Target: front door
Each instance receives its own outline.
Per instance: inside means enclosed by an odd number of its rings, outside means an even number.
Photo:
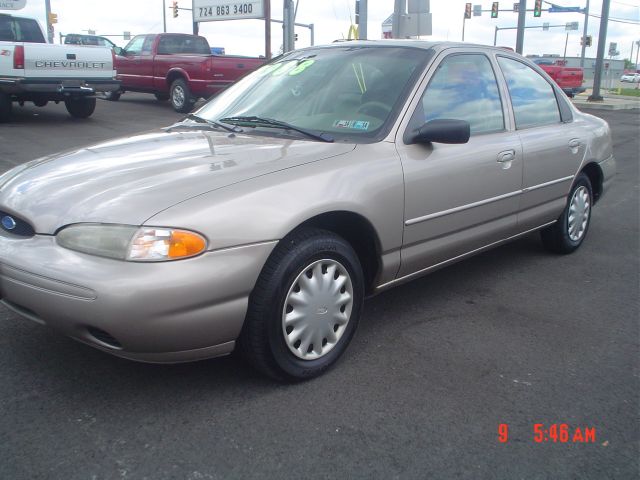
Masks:
[[[481,53],[464,53],[453,51],[443,57],[432,74],[405,131],[413,129],[433,119],[444,118],[470,121],[471,137],[467,144],[457,145],[433,143],[407,145],[400,135],[396,142],[403,166],[405,182],[405,222],[400,277],[424,270],[511,236],[515,233],[518,205],[522,182],[523,166],[521,143],[508,113],[506,93],[496,80],[494,60]]]

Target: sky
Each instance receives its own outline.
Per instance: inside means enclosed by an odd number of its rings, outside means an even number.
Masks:
[[[84,33],[91,28],[99,35],[120,34],[127,30],[134,34],[162,32],[163,28],[163,0],[50,0],[52,12],[58,15],[58,22],[55,26],[56,43],[59,33]],[[299,0],[296,22],[315,25],[315,44],[324,44],[347,37],[355,6],[355,0]],[[250,55],[255,56],[264,54],[264,20],[235,20],[231,21],[201,23],[200,34],[207,38],[211,46],[224,47],[227,54]],[[610,21],[607,28],[606,53],[610,42],[617,42],[619,54],[618,59],[629,58],[633,41],[640,41],[640,0],[611,0],[610,19],[623,19],[629,23]],[[433,17],[433,34],[422,39],[460,41],[465,0],[431,0],[430,7]],[[491,19],[488,11],[465,22],[465,41],[492,45],[496,27],[513,27],[517,25],[517,13],[499,12],[499,19]],[[525,31],[524,54],[564,54],[566,33],[564,28],[553,28],[548,31],[529,29]],[[536,19],[530,11],[526,19],[526,26],[540,26],[545,22],[555,25],[563,25],[569,22],[579,22],[579,30],[568,32],[567,56],[579,56],[584,15],[577,13],[544,13]],[[394,0],[369,0],[368,37],[374,39],[382,38],[381,24],[393,11]],[[167,32],[192,32],[190,11],[180,10],[178,18],[174,20],[170,7],[173,0],[165,0]],[[45,18],[45,0],[27,0],[26,8],[12,13],[39,19],[44,26]],[[593,46],[587,49],[587,57],[596,57],[600,18],[589,17],[588,34],[593,36]],[[515,47],[516,35],[514,30],[499,30],[497,45]],[[276,54],[282,45],[282,24],[272,23],[272,51]],[[299,37],[296,48],[310,46],[309,29],[302,27],[295,27]],[[272,18],[282,19],[283,0],[272,0]],[[584,7],[587,0],[553,0],[557,5]],[[590,0],[590,14],[601,16],[602,0]],[[500,2],[500,9],[513,9],[513,0]],[[487,0],[475,0],[484,9],[490,9],[492,1]],[[180,8],[191,8],[191,0],[177,0]],[[124,46],[127,42],[120,37],[110,37],[117,45]],[[527,7],[532,9],[534,0],[528,0]],[[637,49],[634,45],[633,57],[635,61]]]

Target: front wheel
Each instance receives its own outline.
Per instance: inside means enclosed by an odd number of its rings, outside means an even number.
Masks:
[[[577,177],[571,190],[564,211],[555,223],[541,231],[541,237],[544,247],[548,250],[555,253],[565,254],[573,252],[581,245],[585,238],[589,227],[593,202],[592,186],[588,176],[584,173],[580,173]]]
[[[85,119],[92,115],[95,109],[96,105],[96,101],[95,97],[81,97],[73,98],[74,97],[65,100],[65,105],[68,112],[72,117],[77,118]]]
[[[264,268],[250,297],[249,309],[239,340],[240,351],[254,367],[272,377],[284,381],[298,381],[313,378],[323,373],[343,354],[355,333],[361,312],[364,295],[364,283],[361,265],[355,252],[348,242],[331,232],[313,228],[299,230],[282,240],[271,255]]]
[[[120,91],[112,91],[108,92],[104,92],[103,97],[105,100],[112,101],[117,101],[120,99],[122,92]]]
[[[195,98],[192,95],[185,80],[181,79],[177,79],[172,84],[170,90],[170,98],[172,106],[176,112],[185,113],[190,112],[195,102]]]

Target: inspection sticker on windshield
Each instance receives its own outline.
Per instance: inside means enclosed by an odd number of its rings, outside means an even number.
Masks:
[[[368,130],[370,122],[366,121],[356,120],[336,120],[333,125],[333,127],[340,128],[344,128],[360,130]]]

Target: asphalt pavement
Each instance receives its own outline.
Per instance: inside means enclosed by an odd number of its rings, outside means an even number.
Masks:
[[[555,256],[544,252],[535,234],[439,271],[366,301],[359,332],[342,360],[323,377],[298,385],[279,385],[259,376],[234,356],[175,366],[146,365],[118,359],[69,339],[0,308],[0,479],[204,479],[251,478],[404,479],[423,478],[522,479],[638,479],[640,381],[639,376],[639,193],[640,111],[593,111],[611,123],[618,171],[613,187],[595,207],[586,243],[573,255]],[[13,122],[0,125],[0,171],[42,155],[169,124],[180,116],[152,96],[127,94],[117,103],[101,101],[89,121],[71,120],[62,105],[17,108]],[[534,424],[568,424],[569,441],[534,442]],[[575,442],[577,430],[595,429],[594,441]],[[508,424],[507,442],[499,442],[499,424]]]

